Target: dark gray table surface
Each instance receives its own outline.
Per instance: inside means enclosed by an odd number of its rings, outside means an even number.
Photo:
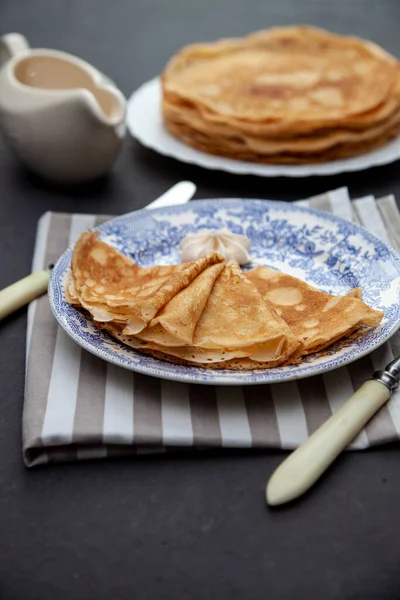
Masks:
[[[284,455],[277,452],[235,452],[211,455],[94,462],[25,470],[21,454],[21,415],[23,400],[26,312],[22,311],[0,324],[0,600],[128,599],[332,599],[382,600],[400,598],[400,476],[400,449],[395,447],[344,455],[307,497],[280,510],[267,510],[264,501],[264,484]],[[0,0],[0,33],[17,31],[25,34],[32,45],[65,50],[87,59],[114,79],[126,95],[159,72],[170,55],[185,43],[247,33],[253,30],[279,24],[308,23],[324,26],[340,33],[354,33],[373,39],[400,57],[400,2],[396,0],[371,1],[265,0],[113,0]],[[160,157],[129,140],[112,176],[91,185],[69,190],[52,187],[27,174],[0,144],[0,288],[27,274],[30,269],[37,219],[46,210],[119,214],[145,205],[179,179],[192,179],[198,186],[197,197],[265,197],[292,200],[347,184],[353,196],[394,192],[400,197],[399,163],[361,173],[322,178],[294,179],[267,179],[210,172]]]

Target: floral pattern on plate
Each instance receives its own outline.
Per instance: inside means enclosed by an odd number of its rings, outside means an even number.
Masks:
[[[363,335],[355,334],[320,353],[306,357],[297,365],[290,365],[265,370],[243,371],[215,370],[171,364],[142,354],[123,345],[103,331],[98,330],[87,316],[67,303],[64,296],[64,281],[71,261],[72,248],[68,249],[59,260],[52,273],[49,289],[49,299],[55,317],[66,332],[82,347],[103,359],[125,368],[158,377],[177,381],[219,385],[234,385],[274,383],[306,377],[331,370],[347,364],[368,353],[386,341],[397,329],[400,323],[400,257],[393,249],[362,227],[331,214],[288,203],[264,200],[217,199],[192,202],[187,205],[132,212],[107,222],[98,227],[103,239],[144,267],[156,264],[174,264],[180,262],[179,244],[185,235],[205,228],[214,229],[228,228],[232,232],[248,236],[252,244],[250,268],[260,265],[266,265],[302,279],[330,293],[343,294],[355,287],[363,288],[363,298],[370,306],[384,310],[384,319],[376,329],[366,330]]]

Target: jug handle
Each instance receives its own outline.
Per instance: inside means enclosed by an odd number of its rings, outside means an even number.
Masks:
[[[29,44],[27,40],[23,35],[16,33],[12,33],[4,35],[0,39],[0,64],[4,63],[14,57],[30,49]]]

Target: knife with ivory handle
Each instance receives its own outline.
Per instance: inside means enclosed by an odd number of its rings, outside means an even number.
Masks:
[[[52,265],[48,269],[35,272],[0,291],[0,320],[6,317],[31,301],[47,292]],[[187,203],[193,196],[196,190],[195,184],[189,181],[181,181],[173,186],[157,199],[144,208],[150,209],[183,204]]]
[[[386,366],[384,370],[375,372],[372,379],[364,383],[357,392],[344,403],[339,410],[335,413],[284,461],[274,472],[268,482],[266,489],[266,501],[271,506],[283,504],[300,496],[308,490],[320,477],[338,456],[356,436],[377,411],[384,405],[399,385],[400,371],[400,356]]]

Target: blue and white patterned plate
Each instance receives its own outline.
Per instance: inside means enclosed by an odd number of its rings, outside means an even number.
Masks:
[[[330,293],[343,294],[355,287],[363,288],[363,299],[372,307],[382,309],[386,315],[379,327],[335,344],[330,350],[308,357],[299,365],[279,367],[262,371],[243,371],[215,370],[171,364],[142,354],[121,344],[106,333],[98,330],[85,316],[66,302],[64,296],[64,281],[70,263],[72,247],[64,253],[53,270],[49,288],[49,298],[55,317],[67,333],[81,346],[99,357],[122,367],[157,377],[179,381],[209,384],[236,385],[281,382],[305,377],[328,371],[349,363],[370,352],[389,338],[400,326],[400,256],[391,248],[360,226],[344,220],[331,214],[287,203],[274,201],[229,199],[196,201],[187,205],[133,212],[110,221],[98,227],[103,239],[144,266],[159,264],[175,264],[180,262],[179,243],[186,234],[202,228],[228,228],[233,232],[247,235],[252,243],[252,266],[267,265],[300,278]]]

